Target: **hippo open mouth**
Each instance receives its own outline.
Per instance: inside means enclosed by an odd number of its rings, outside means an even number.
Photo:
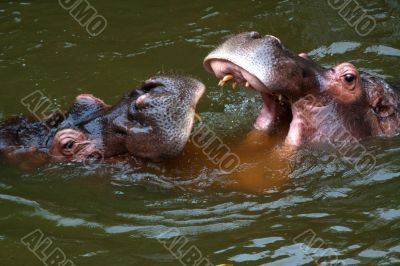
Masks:
[[[290,94],[281,93],[277,93],[265,86],[257,77],[238,65],[229,61],[222,59],[212,59],[205,63],[206,68],[218,78],[220,79],[219,86],[223,87],[227,82],[232,81],[232,88],[235,89],[239,86],[247,88],[251,88],[259,92],[260,92],[263,102],[263,107],[254,125],[256,129],[271,132],[280,129],[279,127],[282,123],[289,122],[292,118],[291,106],[292,102],[292,98]]]
[[[263,101],[263,105],[260,113],[254,125],[256,129],[268,132],[272,132],[282,129],[286,123],[291,123],[295,110],[292,109],[292,105],[298,97],[299,88],[296,82],[302,78],[303,73],[298,69],[291,70],[292,68],[284,66],[293,64],[283,48],[280,40],[273,36],[268,35],[264,37],[255,32],[241,34],[230,39],[208,55],[204,61],[204,66],[207,71],[213,74],[220,79],[219,86],[223,86],[229,81],[233,82],[232,87],[235,88],[239,85],[248,88],[252,88],[260,93]],[[295,135],[299,130],[294,122],[290,128],[290,134]]]
[[[270,35],[263,36],[256,32],[246,32],[231,37],[219,46],[206,57],[203,64],[206,70],[220,79],[219,85],[224,86],[228,81],[232,81],[233,89],[239,85],[256,90],[261,94],[263,101],[263,106],[255,124],[256,129],[270,132],[282,128],[283,121],[290,121],[290,126],[286,139],[286,143],[297,146],[307,142],[350,142],[371,136],[393,136],[396,132],[400,122],[399,113],[399,96],[390,85],[380,78],[358,71],[355,66],[349,63],[340,64],[331,68],[323,68],[303,54],[298,55],[285,48],[279,39]]]

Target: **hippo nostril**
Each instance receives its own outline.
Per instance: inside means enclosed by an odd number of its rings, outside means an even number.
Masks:
[[[148,94],[145,94],[140,96],[136,99],[135,104],[136,109],[144,109],[149,105],[148,98],[149,97]]]
[[[145,81],[144,84],[143,84],[141,89],[146,92],[148,92],[155,88],[162,86],[164,86],[161,83],[152,81],[153,80],[147,80],[149,81]]]
[[[258,39],[262,38],[261,34],[257,32],[253,31],[254,32],[250,32],[250,37],[253,39]]]

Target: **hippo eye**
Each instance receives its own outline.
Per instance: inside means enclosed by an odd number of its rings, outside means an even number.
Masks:
[[[71,140],[69,141],[64,144],[63,143],[62,149],[66,150],[70,150],[74,147],[75,143],[75,141],[73,140]]]
[[[344,77],[345,81],[349,83],[351,83],[355,80],[355,76],[352,74],[346,74]]]

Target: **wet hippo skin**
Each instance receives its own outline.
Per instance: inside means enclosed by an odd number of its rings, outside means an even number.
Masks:
[[[206,89],[204,85],[195,79],[179,76],[160,75],[149,79],[136,89],[123,96],[121,100],[113,106],[107,105],[101,100],[91,95],[78,95],[67,113],[55,113],[46,119],[40,120],[23,116],[9,119],[0,123],[0,153],[3,159],[12,162],[18,163],[25,160],[32,161],[38,160],[73,161],[81,162],[90,159],[108,158],[124,154],[128,154],[143,158],[157,161],[175,156],[181,152],[188,140],[193,124],[196,105]]]
[[[397,134],[400,120],[399,113],[399,96],[396,88],[380,78],[358,70],[355,66],[349,63],[343,63],[329,68],[325,68],[312,61],[306,54],[298,55],[285,48],[279,39],[270,35],[263,36],[256,32],[245,32],[232,37],[223,43],[208,55],[204,61],[204,68],[221,80],[219,85],[223,86],[229,81],[233,81],[233,87],[240,85],[244,87],[252,88],[261,93],[263,101],[263,106],[260,114],[255,123],[255,129],[266,132],[274,132],[280,129],[286,123],[290,123],[285,143],[295,147],[307,143],[335,142],[339,143],[356,141],[370,137],[391,137]]]

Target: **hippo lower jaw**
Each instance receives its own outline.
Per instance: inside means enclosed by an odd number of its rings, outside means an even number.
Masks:
[[[294,106],[296,99],[291,95],[283,90],[278,92],[267,88],[257,77],[238,65],[223,59],[212,59],[205,64],[205,68],[211,73],[221,80],[219,84],[221,86],[225,85],[225,83],[231,80],[233,81],[233,87],[240,85],[247,88],[251,88],[260,93],[263,101],[263,105],[261,111],[256,120],[254,127],[258,130],[270,133],[286,129],[286,125],[290,124],[286,140],[287,143],[291,145],[298,146],[302,143],[302,133],[304,129],[304,122],[302,119],[301,111]]]

